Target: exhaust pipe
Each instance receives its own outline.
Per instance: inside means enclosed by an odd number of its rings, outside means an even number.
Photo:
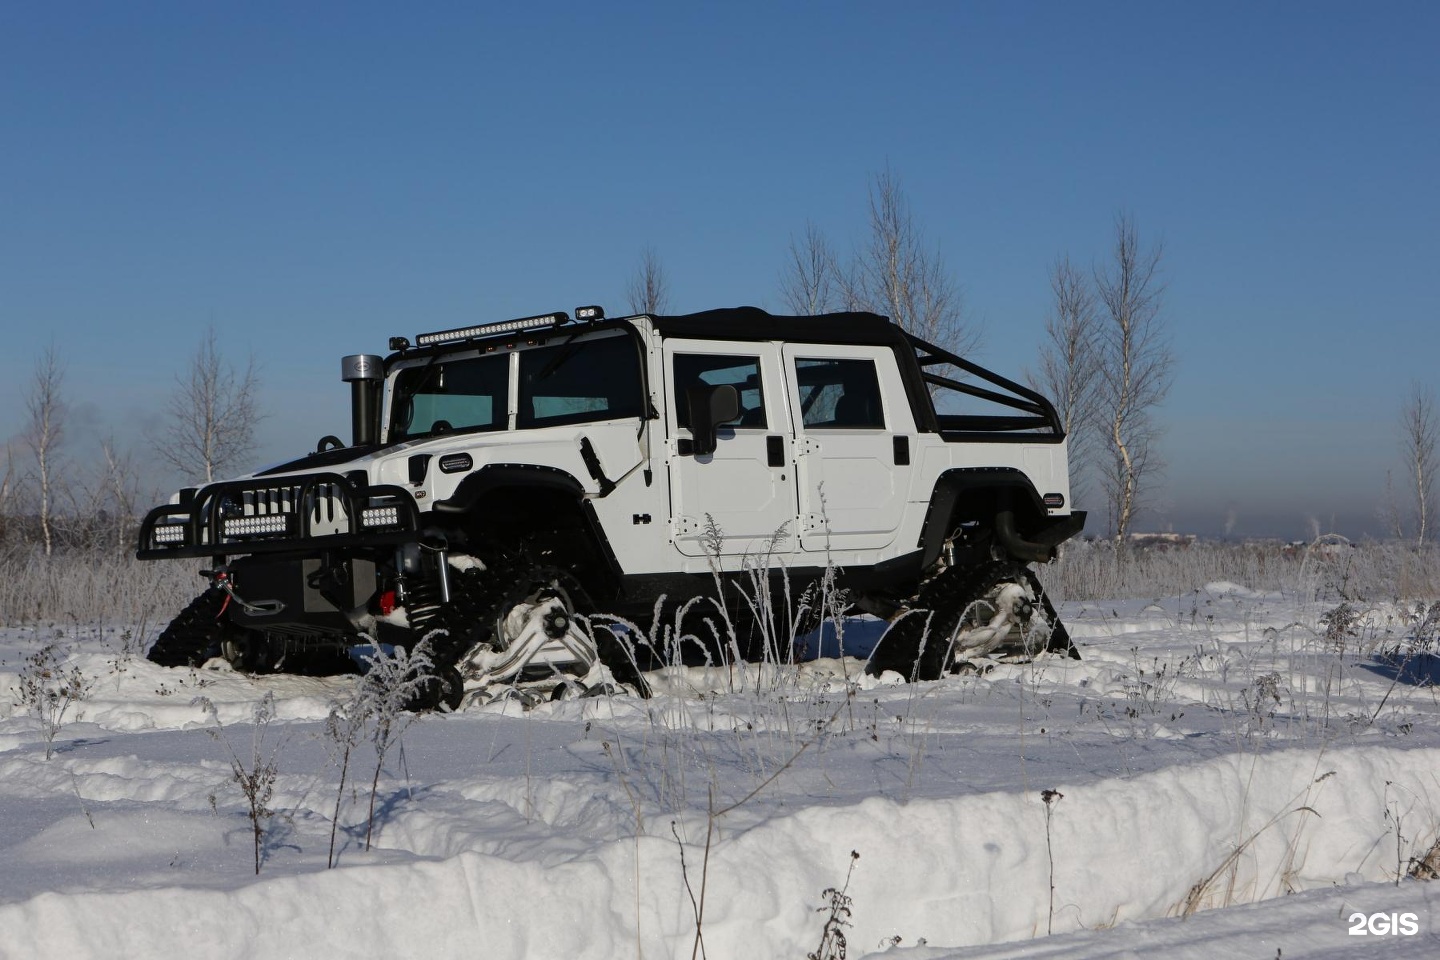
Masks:
[[[996,539],[1002,548],[1014,559],[1030,562],[1048,563],[1056,556],[1055,546],[1025,540],[1020,537],[1016,529],[1014,514],[1009,510],[1003,510],[996,513],[994,530]]]
[[[342,380],[351,384],[352,446],[369,446],[378,443],[381,384],[384,376],[383,358],[377,355],[362,355],[348,355],[342,358]]]

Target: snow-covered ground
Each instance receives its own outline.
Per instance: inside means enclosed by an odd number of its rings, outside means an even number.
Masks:
[[[654,699],[620,696],[546,702],[526,711],[514,700],[413,719],[398,735],[379,777],[372,850],[364,850],[375,755],[367,740],[352,754],[343,793],[338,748],[325,731],[332,704],[354,693],[356,677],[311,679],[155,668],[134,652],[147,638],[77,625],[0,629],[0,957],[691,957],[837,957],[837,931],[849,957],[1277,957],[1436,956],[1440,951],[1440,885],[1406,877],[1440,837],[1440,667],[1428,653],[1398,664],[1381,656],[1412,632],[1403,605],[1360,609],[1356,621],[1317,605],[1214,583],[1180,598],[1062,605],[1083,660],[1050,659],[920,684],[864,677],[855,658],[749,672],[687,670],[653,675]],[[232,752],[244,769],[273,758],[277,772],[256,873],[249,806],[232,773]],[[52,743],[24,691],[82,681],[84,695],[62,718]],[[877,625],[851,620],[847,649],[859,648]],[[44,677],[34,655],[52,641],[59,645]],[[327,869],[337,797],[340,801],[334,869]],[[274,720],[255,726],[255,709],[273,701]]]

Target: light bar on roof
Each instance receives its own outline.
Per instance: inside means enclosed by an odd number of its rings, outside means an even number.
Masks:
[[[420,347],[456,342],[503,333],[558,326],[569,321],[569,316],[563,312],[548,314],[423,334],[417,336],[416,345]]]

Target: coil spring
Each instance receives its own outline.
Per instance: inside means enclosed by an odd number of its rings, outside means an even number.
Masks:
[[[438,580],[432,577],[426,577],[409,585],[406,601],[407,617],[413,634],[419,640],[423,639],[429,632],[440,625],[439,621],[443,610],[442,594]]]

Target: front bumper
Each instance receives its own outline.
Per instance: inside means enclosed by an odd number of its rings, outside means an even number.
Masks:
[[[394,485],[369,485],[365,478],[328,472],[285,477],[269,477],[209,484],[182,498],[181,503],[159,506],[148,513],[140,526],[136,556],[141,560],[211,557],[263,553],[297,553],[416,542],[421,538],[419,510],[408,490]]]

